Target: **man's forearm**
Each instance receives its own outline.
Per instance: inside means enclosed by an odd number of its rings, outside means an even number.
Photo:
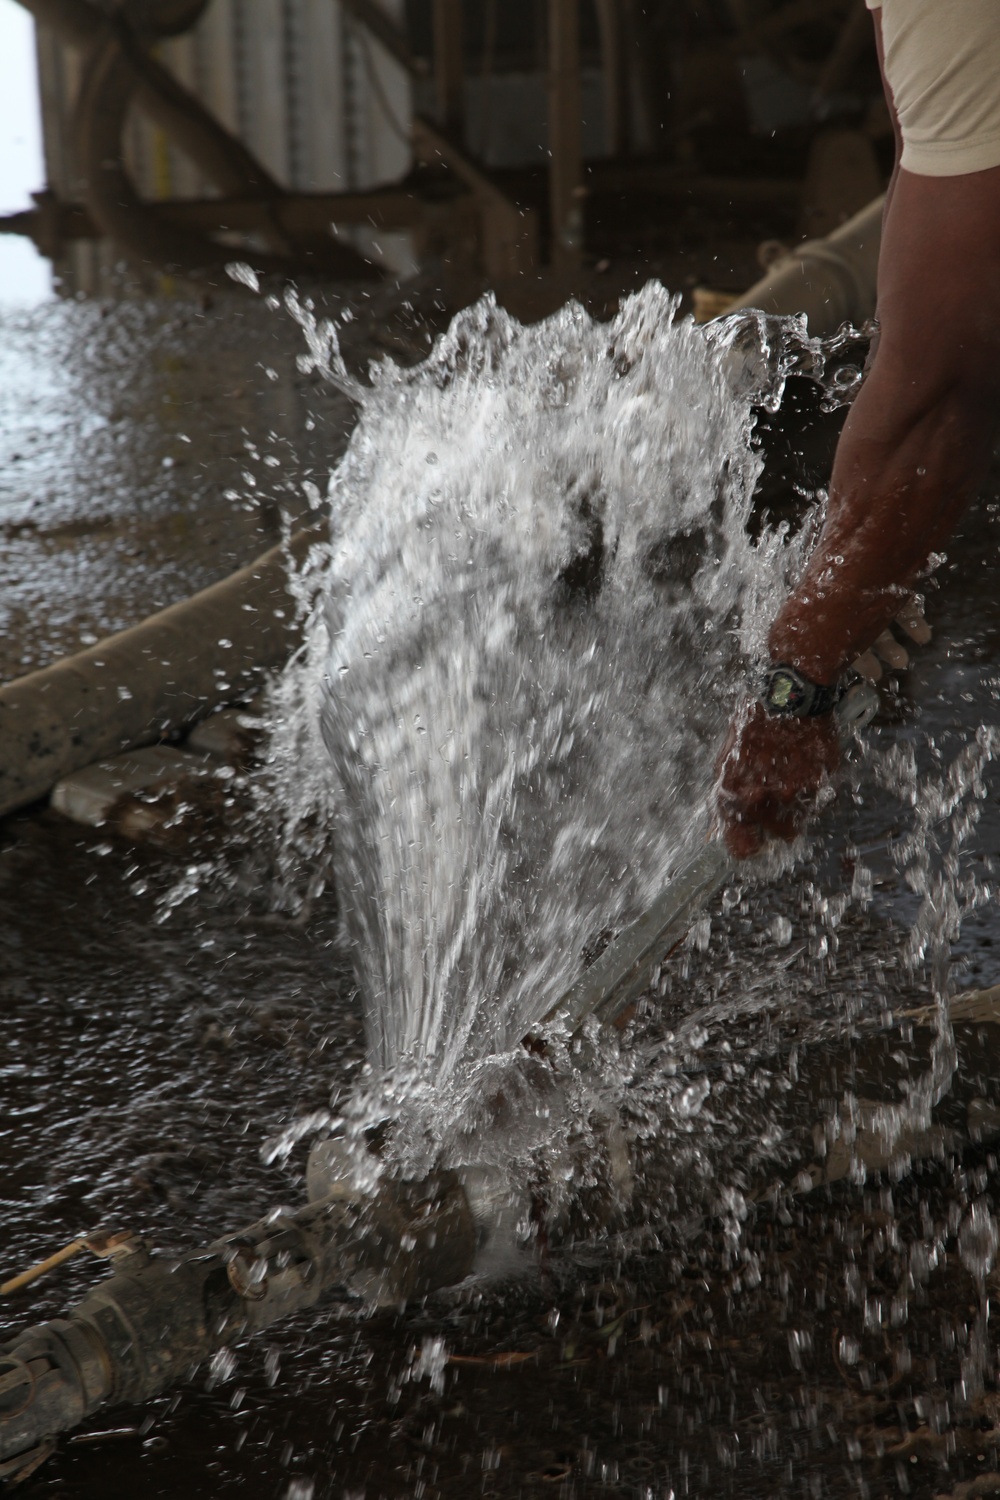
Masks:
[[[773,623],[768,642],[771,659],[789,662],[817,682],[831,682],[876,639],[902,607],[931,554],[946,542],[983,475],[989,452],[981,437],[982,421],[970,424],[960,396],[944,398],[921,416],[910,431],[889,441],[872,431],[872,416],[880,426],[883,394],[876,367],[845,427],[832,482],[828,517],[803,576]]]
[[[880,337],[869,373],[844,425],[833,469],[827,519],[804,574],[772,626],[768,645],[773,659],[787,661],[818,682],[830,682],[875,639],[896,614],[929,556],[944,545],[986,474],[997,432],[1000,403],[1000,172],[999,168],[961,178],[920,178],[901,170],[885,224],[879,270]]]
[[[818,683],[829,683],[870,647],[892,619],[931,554],[941,549],[986,473],[1000,419],[1000,165],[958,175],[917,175],[899,166],[887,197],[879,267],[879,335],[864,385],[845,423],[831,479],[829,510],[817,545],[798,583],[773,624],[768,643],[773,661],[786,661]],[[798,833],[838,760],[833,715],[789,719],[770,715],[762,703],[742,703],[718,761],[718,807],[728,847],[737,859],[754,855],[768,836],[788,839]],[[891,90],[885,88],[898,145],[899,129]],[[880,61],[882,37],[875,11]]]

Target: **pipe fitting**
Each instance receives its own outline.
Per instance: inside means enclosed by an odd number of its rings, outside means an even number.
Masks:
[[[216,1351],[295,1313],[338,1298],[370,1306],[395,1305],[460,1281],[471,1271],[477,1243],[476,1226],[458,1175],[444,1171],[419,1182],[386,1180],[367,1198],[348,1199],[336,1194],[289,1214],[273,1215],[203,1249],[175,1259],[139,1253],[123,1257],[120,1268],[84,1298],[68,1317],[26,1329],[0,1349],[0,1477],[21,1478],[45,1458],[54,1436],[72,1429],[105,1404],[143,1401],[181,1380]]]
[[[727,314],[743,309],[756,308],[770,314],[805,314],[810,335],[823,337],[835,333],[845,321],[859,327],[875,314],[878,264],[884,196],[880,196],[825,238],[805,242],[772,263],[765,276],[727,308]]]

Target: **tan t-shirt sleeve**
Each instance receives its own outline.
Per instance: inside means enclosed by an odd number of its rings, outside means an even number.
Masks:
[[[885,71],[903,138],[900,166],[918,175],[937,176],[961,175],[1000,166],[1000,0],[867,0],[870,9],[880,9]]]

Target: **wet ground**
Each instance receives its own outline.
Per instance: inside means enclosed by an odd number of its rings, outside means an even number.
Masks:
[[[0,346],[0,680],[17,676],[141,618],[229,573],[279,540],[283,517],[294,521],[310,509],[310,483],[324,490],[331,460],[342,450],[353,419],[351,403],[314,375],[300,373],[295,364],[304,347],[301,333],[284,311],[272,311],[260,297],[231,290],[203,300],[47,303],[27,311],[3,310]],[[440,314],[430,298],[419,315],[410,314],[403,295],[345,291],[318,293],[327,312],[345,321],[344,346],[352,368],[364,373],[372,358],[416,358]]]
[[[730,890],[715,911],[709,949],[677,956],[636,1043],[670,1046],[703,1102],[642,1150],[634,1217],[401,1312],[302,1320],[242,1349],[141,1410],[111,1409],[62,1446],[22,1494],[289,1497],[564,1497],[976,1495],[997,1476],[1000,1414],[992,1333],[981,1389],[969,1359],[984,1301],[960,1232],[974,1201],[996,1209],[991,1139],[968,1140],[968,1100],[1000,1100],[1000,1026],[959,1025],[960,1068],[934,1119],[946,1130],[936,1156],[801,1192],[794,1180],[845,1095],[899,1101],[899,1080],[926,1071],[931,1033],[900,1014],[927,1003],[926,980],[901,964],[902,934],[916,907],[885,849],[907,814],[863,779],[841,798],[815,860],[768,891]],[[0,823],[0,998],[3,1008],[0,1223],[3,1271],[16,1271],[93,1226],[139,1229],[161,1248],[194,1246],[303,1195],[303,1146],[282,1166],[262,1166],[260,1143],[350,1079],[362,1060],[362,1033],[330,895],[299,925],[272,915],[255,896],[207,891],[157,923],[157,899],[181,874],[192,850],[149,851],[34,809]],[[28,415],[3,377],[3,670],[10,676],[218,576],[262,548],[343,443],[350,409],[296,373],[297,334],[256,303],[241,329],[214,309],[68,308],[30,325],[51,352],[21,350],[39,390]],[[928,597],[936,634],[871,733],[883,745],[931,734],[948,762],[978,724],[994,722],[1000,673],[992,483]],[[771,444],[773,502],[794,482],[819,483],[836,425],[800,388]],[[97,1262],[76,1261],[3,1306],[6,1328],[56,1315],[105,1272]],[[955,950],[958,988],[1000,983],[1000,926],[989,904],[969,916]],[[1000,833],[1000,781],[992,780],[966,861],[986,878]],[[859,862],[871,869],[871,897],[831,919],[829,897],[848,891]],[[747,1207],[741,1235],[711,1208],[723,1186],[739,1186]]]

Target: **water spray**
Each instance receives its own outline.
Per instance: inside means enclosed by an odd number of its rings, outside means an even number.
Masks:
[[[622,1026],[632,1017],[635,1000],[648,988],[650,969],[683,940],[701,911],[733,873],[734,863],[718,833],[675,874],[667,887],[638,919],[616,936],[599,956],[549,1010],[542,1021],[542,1027],[557,1026],[577,1035],[590,1015],[602,1025]],[[843,746],[872,721],[879,708],[878,692],[868,684],[858,680],[847,689],[834,709]]]

